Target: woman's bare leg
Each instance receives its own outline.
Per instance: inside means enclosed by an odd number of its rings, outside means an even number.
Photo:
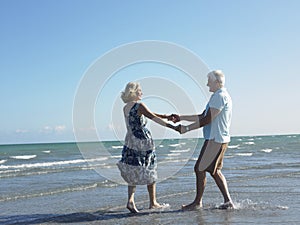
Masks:
[[[135,204],[134,199],[134,195],[136,190],[136,186],[128,186],[128,197],[127,208],[130,212],[134,213],[138,213],[139,212],[136,207]]]
[[[152,183],[154,184],[147,185],[147,187],[149,195],[150,202],[149,207],[149,209],[155,208],[159,208],[163,206],[159,204],[156,199],[156,183]]]

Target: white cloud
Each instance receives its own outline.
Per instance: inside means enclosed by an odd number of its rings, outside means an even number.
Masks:
[[[15,133],[20,134],[28,133],[28,130],[21,129],[17,129],[15,132]]]
[[[40,131],[40,133],[52,133],[53,129],[52,127],[48,126],[44,126]]]
[[[123,124],[114,123],[112,122],[107,125],[107,129],[112,132],[121,132],[119,131],[124,132],[126,128]]]
[[[64,125],[57,125],[56,127],[55,125],[54,131],[58,133],[60,133],[66,130],[66,126]]]
[[[57,125],[53,127],[49,126],[44,126],[40,131],[40,133],[48,134],[53,133],[61,133],[66,130],[66,126],[64,125]]]
[[[107,127],[109,131],[114,131],[115,127],[114,127],[113,123],[110,123],[110,125],[109,123]]]

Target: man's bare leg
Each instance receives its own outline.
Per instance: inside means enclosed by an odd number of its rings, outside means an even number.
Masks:
[[[204,171],[197,171],[198,166],[196,165],[198,164],[197,162],[195,166],[196,178],[196,195],[195,199],[192,203],[188,205],[184,205],[182,206],[182,210],[193,210],[197,209],[202,208],[202,199],[206,183],[206,172]]]
[[[230,194],[228,188],[227,182],[224,176],[220,170],[217,170],[215,174],[212,175],[212,176],[214,179],[222,194],[224,199],[224,203],[225,203],[227,208],[234,208],[234,205],[230,196]]]

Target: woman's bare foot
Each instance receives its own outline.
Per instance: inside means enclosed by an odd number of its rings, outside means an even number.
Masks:
[[[201,203],[199,204],[192,202],[194,203],[192,203],[188,205],[182,205],[182,210],[186,211],[195,210],[202,208],[202,204]]]
[[[134,203],[127,203],[127,209],[132,213],[138,213],[139,212]]]
[[[160,203],[156,203],[151,205],[150,204],[149,209],[156,209],[169,207],[170,205],[165,203],[159,204]]]

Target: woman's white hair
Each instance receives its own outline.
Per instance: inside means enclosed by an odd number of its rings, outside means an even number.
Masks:
[[[225,76],[221,70],[215,70],[210,72],[209,72],[207,76],[209,78],[213,80],[214,81],[216,81],[216,79],[222,88],[225,84]]]
[[[124,103],[129,103],[127,102],[134,101],[136,99],[137,95],[137,91],[140,87],[140,84],[136,82],[129,82],[126,86],[125,90],[122,92],[121,93],[121,99],[122,99]]]

